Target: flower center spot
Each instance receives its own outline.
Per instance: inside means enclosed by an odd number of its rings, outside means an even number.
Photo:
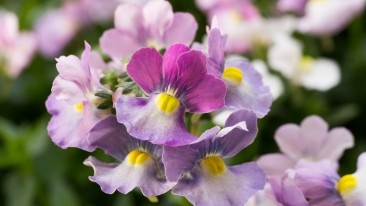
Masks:
[[[77,112],[82,112],[84,108],[83,107],[83,103],[82,102],[74,105],[74,110]]]
[[[309,72],[311,69],[314,63],[314,59],[312,57],[308,56],[303,56],[299,63],[299,67],[300,71],[305,72]]]
[[[205,169],[207,169],[213,176],[217,176],[221,175],[226,171],[226,167],[224,162],[222,158],[218,156],[207,156],[209,157],[205,157],[202,161],[202,163]]]
[[[337,185],[337,190],[338,188],[339,193],[346,193],[350,192],[355,189],[355,188],[357,185],[357,180],[355,176],[350,174],[342,177],[339,181]]]
[[[180,104],[178,99],[173,96],[170,95],[165,93],[162,93],[158,95],[156,99],[157,106],[159,110],[165,112],[166,114],[170,114],[176,111]]]
[[[140,150],[134,150],[130,152],[127,157],[128,159],[129,164],[132,165],[141,165],[145,163],[149,158],[150,157],[148,153],[139,151]]]
[[[238,68],[234,67],[229,67],[225,69],[223,75],[222,73],[222,78],[235,85],[239,85],[242,81],[243,77],[242,71]]]

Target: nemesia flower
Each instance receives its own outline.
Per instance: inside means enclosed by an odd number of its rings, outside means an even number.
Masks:
[[[345,1],[339,0],[309,0],[306,6],[305,13],[303,17],[299,19],[298,30],[303,33],[322,36],[327,35],[333,35],[341,30],[351,21],[363,11],[365,6],[366,2],[365,0],[349,0]]]
[[[334,128],[329,131],[327,123],[318,116],[313,115],[305,118],[299,126],[294,124],[287,124],[280,127],[275,134],[275,139],[282,153],[268,154],[261,157],[257,162],[259,166],[265,170],[268,175],[282,175],[286,169],[293,168],[298,161],[302,159],[306,159],[310,161],[318,161],[324,159],[329,159],[330,161],[337,162],[343,153],[345,149],[353,147],[354,143],[353,136],[347,129],[340,127]]]
[[[197,28],[197,24],[192,14],[179,12],[173,13],[172,8],[169,2],[162,0],[148,1],[145,5],[130,3],[121,4],[115,11],[114,29],[107,30],[100,39],[100,44],[103,51],[113,58],[120,59],[129,55],[141,48],[146,47],[153,47],[159,50],[165,48],[169,45],[176,43],[180,43],[188,45],[193,41]]]
[[[200,138],[188,145],[177,147],[164,146],[163,157],[167,179],[174,182],[178,181],[177,185],[172,189],[172,193],[184,196],[193,204],[199,206],[203,205],[207,206],[220,205],[243,206],[256,191],[264,188],[265,180],[265,176],[263,172],[254,162],[233,166],[226,166],[222,158],[232,157],[248,145],[252,143],[257,133],[256,117],[254,113],[246,110],[241,110],[232,114],[228,119],[225,126],[222,130],[217,126],[203,133]]]
[[[19,32],[19,27],[18,17],[13,13],[5,11],[0,10],[0,68],[4,68],[5,74],[11,77],[15,77],[19,75],[26,66],[27,66],[34,54],[36,49],[36,40],[33,33],[29,32]]]
[[[89,151],[94,149],[87,142],[86,137],[91,128],[102,119],[108,115],[108,111],[96,109],[96,105],[100,103],[98,98],[94,95],[99,87],[102,87],[99,81],[99,77],[97,72],[92,70],[92,68],[96,68],[96,66],[91,65],[90,57],[90,46],[85,42],[85,49],[82,55],[81,59],[73,55],[67,56],[68,57],[62,56],[57,59],[57,64],[56,66],[59,74],[54,81],[51,94],[46,102],[46,106],[48,111],[52,116],[47,128],[50,136],[54,143],[62,148],[77,147]]]
[[[182,44],[174,44],[167,49],[163,57],[154,48],[143,48],[133,54],[127,68],[127,73],[140,87],[149,97],[147,98],[132,98],[125,96],[120,96],[116,104],[117,119],[126,126],[128,132],[133,136],[142,140],[148,140],[155,144],[167,144],[172,146],[176,146],[188,143],[196,139],[185,129],[184,116],[185,111],[196,113],[207,113],[220,108],[224,106],[224,100],[226,93],[226,87],[223,81],[207,73],[205,55],[198,51],[191,50],[186,46]]]
[[[324,91],[328,90],[337,85],[340,81],[340,69],[337,63],[332,60],[324,58],[315,59],[309,56],[303,55],[302,51],[302,47],[300,43],[294,39],[288,36],[279,36],[275,41],[273,46],[269,49],[268,53],[268,57],[269,65],[274,69],[282,73],[286,77],[293,81],[294,83],[299,84],[309,89],[315,89],[320,91]]]
[[[133,190],[135,187],[139,187],[145,196],[159,195],[168,191],[174,184],[167,182],[164,173],[164,166],[161,160],[162,156],[162,145],[154,145],[147,141],[140,140],[133,137],[128,134],[124,125],[118,123],[115,116],[109,116],[97,124],[91,131],[88,137],[88,140],[91,146],[101,148],[109,155],[120,161],[120,163],[104,163],[99,161],[93,157],[90,157],[84,161],[84,164],[93,167],[94,171],[94,176],[90,176],[90,180],[99,184],[104,192],[110,194],[114,193],[117,190],[122,193],[126,194]]]
[[[277,5],[278,10],[282,12],[293,12],[299,14],[304,14],[306,6],[306,5],[309,0],[278,0]]]
[[[276,199],[281,205],[288,206],[308,206],[308,203],[304,196],[304,195],[300,189],[296,185],[294,180],[295,176],[295,171],[289,170],[282,176],[273,176],[269,177],[268,181],[270,184],[274,195],[275,195]]]
[[[209,72],[224,80],[228,88],[225,100],[225,106],[232,110],[239,109],[248,109],[253,111],[260,118],[265,116],[269,111],[272,101],[272,97],[269,88],[263,84],[261,75],[246,61],[243,59],[237,59],[225,61],[223,47],[225,39],[217,28],[213,28],[209,31],[208,38],[208,62]]]

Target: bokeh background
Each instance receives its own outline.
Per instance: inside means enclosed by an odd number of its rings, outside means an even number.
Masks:
[[[1,75],[0,84],[0,205],[11,206],[25,206],[38,205],[43,206],[114,205],[152,205],[157,203],[152,203],[140,194],[138,190],[126,195],[118,193],[111,195],[103,194],[98,185],[88,180],[88,176],[92,175],[92,169],[81,164],[90,154],[81,150],[72,148],[63,150],[53,144],[47,133],[46,127],[50,117],[45,108],[45,100],[50,93],[50,89],[54,78],[57,74],[54,58],[46,58],[37,53],[25,70],[19,77],[10,80]],[[340,174],[346,174],[354,171],[357,157],[360,153],[366,151],[366,12],[355,19],[343,30],[334,36],[323,39],[295,33],[295,37],[304,43],[305,52],[312,55],[327,57],[334,60],[341,66],[342,81],[334,88],[326,92],[321,92],[293,86],[289,81],[277,74],[283,81],[285,85],[285,92],[273,104],[270,113],[264,118],[259,121],[259,133],[255,142],[233,159],[228,160],[230,165],[254,160],[262,154],[279,151],[273,137],[276,129],[281,125],[287,123],[300,123],[302,119],[311,114],[317,114],[323,117],[332,127],[339,126],[344,126],[351,130],[355,137],[356,143],[354,148],[346,151],[340,163]],[[0,0],[0,8],[17,13],[21,30],[32,30],[37,19],[48,10],[60,7],[64,2],[60,0]],[[96,23],[79,30],[75,36],[61,53],[65,55],[82,53],[84,39],[88,41],[94,49],[98,47],[98,39],[106,29],[112,28],[114,23],[110,20],[102,23]],[[194,0],[169,0],[173,6],[174,11],[184,11],[192,13],[195,17],[199,24],[196,41],[201,41],[206,32],[207,18],[196,6]],[[190,205],[185,199],[169,194],[160,196],[157,205]],[[264,17],[272,16],[276,14],[273,10],[274,1],[262,0],[253,0]],[[95,151],[95,155],[103,159],[102,151]],[[248,59],[253,58],[252,54],[247,54]]]

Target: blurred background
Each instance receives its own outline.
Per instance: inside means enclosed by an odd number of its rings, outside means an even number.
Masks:
[[[57,74],[54,57],[72,54],[80,55],[85,39],[97,50],[99,38],[105,30],[113,27],[113,11],[115,3],[106,9],[110,13],[99,19],[86,18],[80,21],[73,33],[59,51],[43,52],[48,49],[37,50],[23,71],[15,77],[10,76],[1,68],[0,81],[0,205],[10,206],[53,205],[83,206],[102,205],[191,205],[183,198],[167,194],[161,196],[158,203],[152,203],[143,196],[137,190],[127,195],[116,193],[112,195],[103,194],[98,185],[88,180],[88,176],[92,175],[92,169],[81,164],[90,154],[81,150],[72,148],[63,150],[53,144],[47,133],[46,127],[50,117],[45,108],[45,101],[50,93],[52,82]],[[234,158],[228,160],[230,165],[254,160],[262,154],[279,151],[273,138],[274,133],[279,126],[286,123],[299,123],[308,115],[317,114],[324,118],[331,127],[344,126],[351,130],[356,140],[355,148],[347,151],[341,160],[340,173],[345,174],[355,171],[357,156],[366,149],[366,15],[363,11],[337,33],[320,37],[306,34],[295,31],[293,36],[304,44],[303,51],[312,56],[330,58],[338,63],[341,73],[341,81],[334,87],[326,91],[319,91],[295,85],[277,71],[271,70],[271,74],[278,77],[284,85],[282,94],[274,101],[270,113],[259,121],[259,133],[256,141]],[[60,0],[0,0],[0,9],[12,12],[19,17],[19,31],[35,31],[40,20],[47,12],[65,7],[68,2]],[[194,0],[169,0],[174,10],[193,13],[199,25],[197,35],[195,40],[201,42],[206,32],[207,19],[206,13],[199,9]],[[254,0],[253,2],[263,18],[268,18],[281,15],[276,9],[276,1]],[[257,59],[268,60],[261,50],[243,54],[250,60]],[[74,25],[61,22],[54,25],[53,31],[57,34]],[[103,158],[103,152],[97,150],[94,155]]]

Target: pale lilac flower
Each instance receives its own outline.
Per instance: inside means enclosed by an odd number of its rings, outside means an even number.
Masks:
[[[88,137],[89,144],[93,147],[97,147],[103,149],[105,153],[117,159],[120,163],[103,163],[93,157],[90,157],[84,161],[84,164],[93,167],[94,171],[94,176],[89,177],[90,180],[99,184],[104,193],[112,194],[117,190],[123,194],[127,194],[135,188],[139,187],[145,196],[159,195],[165,193],[175,184],[167,182],[164,173],[164,166],[161,160],[162,156],[162,145],[154,145],[147,141],[143,141],[130,136],[127,132],[123,124],[118,123],[115,116],[110,116],[99,122],[91,131]]]
[[[100,73],[94,70],[98,67],[90,63],[99,61],[90,60],[94,55],[90,55],[90,46],[85,42],[85,49],[82,55],[81,59],[73,55],[67,56],[68,57],[62,56],[57,59],[57,64],[56,66],[59,74],[54,81],[51,94],[46,102],[46,106],[48,111],[52,116],[47,128],[50,136],[54,143],[62,148],[77,147],[89,151],[95,149],[87,143],[86,138],[87,135],[93,126],[102,119],[107,116],[109,112],[105,110],[100,110],[95,107],[101,102],[95,95],[97,89],[103,87],[99,82],[99,77]]]
[[[266,173],[271,175],[282,174],[286,169],[293,168],[298,161],[302,159],[306,159],[312,161],[318,161],[324,159],[328,159],[334,162],[337,162],[345,150],[354,146],[354,142],[352,134],[346,128],[339,127],[329,130],[327,123],[321,118],[317,116],[309,116],[302,121],[301,125],[291,124],[287,124],[280,127],[275,134],[275,139],[282,153],[269,154],[263,156],[258,160],[258,164],[266,171]]]
[[[4,68],[5,74],[13,78],[18,76],[22,71],[28,65],[34,54],[36,49],[36,40],[33,33],[29,32],[20,32],[18,27],[19,27],[18,17],[13,13],[4,11],[0,11],[0,68]]]
[[[100,39],[100,44],[103,51],[113,58],[121,59],[144,47],[153,47],[159,50],[165,48],[170,45],[176,43],[180,43],[188,45],[193,41],[197,28],[197,24],[192,14],[179,12],[173,13],[170,3],[164,0],[155,0],[148,2],[144,5],[129,3],[122,4],[116,9],[114,23],[116,28],[106,31]]]
[[[309,0],[278,0],[277,5],[277,9],[282,12],[293,12],[299,14],[304,14],[306,6],[306,5]]]
[[[224,52],[225,38],[221,34],[220,30],[214,27],[209,31],[208,38],[208,71],[211,73],[224,80],[228,88],[225,100],[225,105],[229,110],[244,109],[252,110],[260,118],[264,117],[269,112],[269,108],[272,103],[272,96],[268,87],[263,84],[261,75],[250,65],[250,63],[243,59],[237,59],[225,61]]]
[[[116,105],[117,117],[118,121],[124,124],[131,135],[142,140],[148,140],[155,144],[165,144],[178,146],[192,141],[197,138],[192,135],[185,129],[184,116],[185,111],[196,113],[207,113],[220,108],[224,106],[224,100],[226,93],[226,87],[223,81],[207,73],[206,64],[206,57],[201,52],[192,50],[188,47],[182,44],[174,44],[167,49],[163,57],[154,48],[144,48],[134,53],[127,67],[127,71],[129,75],[149,97],[147,98],[132,98],[125,96],[120,96]]]
[[[310,199],[310,206],[326,206],[330,205],[339,206],[362,206],[366,204],[366,153],[362,153],[358,158],[357,167],[357,171],[352,174],[348,174],[341,177],[337,174],[338,165],[336,163],[326,160],[314,163],[315,162],[301,161],[296,167],[296,175],[295,179],[296,183],[303,192],[306,198]]]
[[[300,42],[296,40],[289,36],[282,35],[277,37],[275,41],[273,46],[269,49],[268,53],[268,57],[269,65],[275,70],[280,72],[294,83],[299,84],[309,89],[313,89],[321,91],[325,91],[330,89],[335,86],[339,83],[341,78],[340,69],[337,63],[330,59],[323,58],[315,59],[309,56],[304,55],[302,51],[302,46]]]
[[[298,29],[301,32],[308,34],[324,36],[328,35],[332,35],[340,31],[345,27],[356,17],[363,12],[366,2],[365,0],[309,0],[306,6],[305,15],[299,20]]]
[[[226,166],[223,159],[233,156],[252,143],[257,133],[256,117],[254,113],[246,110],[240,110],[229,117],[226,123],[226,127],[222,130],[217,126],[203,133],[200,138],[188,145],[177,147],[164,146],[163,157],[167,179],[174,182],[178,181],[177,185],[171,190],[173,194],[185,196],[192,204],[199,206],[229,205],[234,206],[243,206],[247,201],[255,192],[264,188],[265,180],[265,176],[262,170],[253,162],[243,164],[234,166]]]

